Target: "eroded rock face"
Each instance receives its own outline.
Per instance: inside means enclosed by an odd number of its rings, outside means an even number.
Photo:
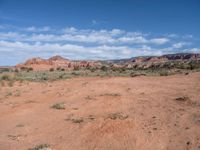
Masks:
[[[20,69],[21,68],[33,68],[33,70],[49,70],[50,68],[57,69],[57,68],[69,70],[71,69],[75,69],[91,67],[96,67],[100,68],[104,63],[109,66],[113,68],[134,68],[139,69],[158,68],[163,67],[170,68],[174,66],[174,63],[169,63],[175,61],[180,61],[181,64],[182,62],[182,67],[184,67],[183,65],[184,61],[189,61],[193,59],[198,59],[200,58],[200,54],[182,53],[179,54],[171,54],[160,56],[139,57],[121,60],[115,60],[111,61],[107,60],[103,61],[89,61],[83,60],[85,61],[77,60],[71,60],[64,58],[60,56],[54,56],[48,59],[43,59],[39,57],[30,59],[28,60],[24,63],[16,65],[15,67]]]
[[[28,60],[24,63],[16,65],[16,68],[33,68],[33,70],[49,70],[51,68],[55,68],[53,69],[59,68],[70,69],[86,67],[93,67],[99,65],[99,63],[95,61],[72,61],[68,59],[66,59],[60,56],[54,56],[48,59],[43,59],[39,57],[30,59]]]
[[[137,62],[135,63],[146,62],[163,62],[173,60],[186,60],[191,59],[200,58],[200,54],[195,54],[185,53],[181,53],[179,54],[171,54],[160,56],[155,56],[143,57],[139,57],[131,59],[131,62]]]

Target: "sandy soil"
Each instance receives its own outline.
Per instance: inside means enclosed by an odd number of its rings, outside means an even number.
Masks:
[[[109,77],[77,78],[60,81],[41,83],[27,82],[21,83],[17,83],[12,87],[5,86],[0,88],[0,150],[26,150],[40,144],[50,144],[53,150],[200,150],[200,72],[187,75],[178,75],[163,77],[147,77],[143,76],[139,77]],[[65,109],[55,109],[50,107],[57,103],[65,103]]]

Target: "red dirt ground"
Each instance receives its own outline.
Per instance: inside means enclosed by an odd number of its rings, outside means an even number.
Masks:
[[[51,82],[37,83],[31,82],[17,83],[12,87],[5,86],[0,88],[0,150],[26,150],[40,144],[50,144],[52,150],[191,150],[200,150],[200,73],[193,73],[188,75],[176,75],[164,77],[147,77],[143,76],[134,78],[128,77],[109,77],[77,78]],[[61,102],[65,103],[65,109],[55,109],[51,108],[52,105]]]

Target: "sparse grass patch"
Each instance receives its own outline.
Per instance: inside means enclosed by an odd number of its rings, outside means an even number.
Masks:
[[[69,116],[66,120],[67,121],[71,121],[73,123],[77,123],[79,124],[85,121],[84,120],[82,117],[76,117],[72,114],[70,115]]]
[[[92,98],[92,97],[88,95],[88,96],[85,97],[86,100],[93,100],[95,98]]]
[[[79,123],[79,124],[83,122],[84,121],[83,118],[73,118],[70,120],[74,123]]]
[[[113,119],[111,120],[121,119],[119,120],[124,120],[128,118],[128,115],[121,113],[114,113],[109,115],[108,114],[108,118]]]
[[[37,146],[33,148],[29,148],[28,150],[53,150],[51,149],[49,144],[40,144],[42,145],[37,145]]]
[[[133,73],[130,73],[131,78],[132,77],[136,77],[141,75],[140,74],[132,72]]]
[[[49,71],[52,72],[54,71],[54,68],[50,68]]]
[[[107,93],[99,95],[102,96],[110,96],[117,97],[122,95],[118,93],[117,93]]]
[[[37,103],[33,100],[29,100],[25,101],[26,104],[31,103]]]
[[[8,86],[11,87],[14,85],[14,80],[10,80],[9,82],[8,80]]]
[[[65,109],[65,103],[61,102],[63,103],[57,103],[51,106],[51,108],[58,109]]]
[[[8,96],[12,96],[12,92],[8,91],[5,96],[8,97]]]
[[[17,97],[21,95],[21,92],[18,90],[17,89],[14,95],[14,96],[18,96]]]

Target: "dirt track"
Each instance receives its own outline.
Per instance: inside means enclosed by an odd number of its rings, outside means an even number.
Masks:
[[[163,77],[147,77],[143,76],[139,77],[111,77],[99,78],[101,77],[68,79],[63,81],[59,81],[43,83],[33,83],[29,82],[21,83],[17,83],[12,87],[0,87],[0,150],[26,150],[34,147],[39,144],[50,144],[53,150],[190,150],[196,150],[200,149],[200,72],[187,75],[178,75]],[[65,109],[55,109],[51,108],[52,105],[61,102],[65,103]]]

